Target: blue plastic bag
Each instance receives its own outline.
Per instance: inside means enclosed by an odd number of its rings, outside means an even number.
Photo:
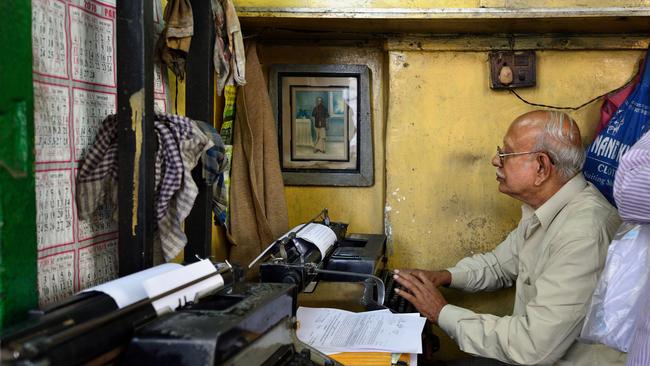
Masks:
[[[583,173],[586,179],[594,184],[607,199],[614,205],[613,192],[614,179],[620,158],[650,127],[650,62],[649,51],[646,55],[642,78],[634,90],[618,109],[603,130],[598,134],[593,142],[588,148]]]

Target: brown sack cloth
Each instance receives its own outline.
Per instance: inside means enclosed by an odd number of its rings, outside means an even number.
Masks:
[[[258,58],[255,43],[251,43],[246,48],[247,85],[238,88],[236,101],[230,199],[231,198],[229,236],[231,243],[229,258],[234,262],[246,266],[273,241],[288,230],[288,216],[282,175],[280,170],[277,141],[277,132],[271,104],[266,85]]]

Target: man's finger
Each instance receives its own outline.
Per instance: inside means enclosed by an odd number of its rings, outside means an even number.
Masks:
[[[433,286],[433,283],[424,271],[418,271],[412,274],[421,280],[424,285],[429,286]]]
[[[402,288],[399,292],[403,293],[404,292],[408,292],[412,295],[417,296],[419,292],[419,290],[416,285],[409,281],[404,277],[395,275],[394,277],[397,282],[402,286]]]
[[[411,274],[405,273],[406,274],[395,275],[394,278],[401,284],[408,287],[412,291],[420,291],[418,292],[425,291],[426,287],[419,278]],[[405,285],[406,282],[409,285]]]
[[[396,274],[401,274],[406,273],[413,274],[421,271],[417,269],[395,269],[392,271]]]
[[[407,273],[401,273],[398,275],[394,275],[394,279],[401,285],[406,289],[413,290],[417,289],[416,285],[413,281],[413,276]]]
[[[396,289],[397,294],[402,297],[408,301],[414,306],[418,313],[428,318],[429,316],[427,315],[428,311],[423,300],[419,297],[411,294],[403,290]]]
[[[408,292],[402,289],[395,289],[396,293],[400,296],[404,298],[408,301],[415,305],[415,302],[417,302],[416,296],[415,296]]]

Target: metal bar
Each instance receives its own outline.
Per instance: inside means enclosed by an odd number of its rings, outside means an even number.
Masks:
[[[186,100],[186,115],[195,120],[200,120],[212,125],[214,118],[214,89],[213,52],[215,37],[215,30],[210,1],[202,0],[191,0],[194,24],[194,34],[192,38],[187,61]],[[198,260],[197,256],[201,258],[207,258],[211,256],[212,227],[212,190],[203,179],[201,161],[191,173],[200,190],[192,209],[185,223],[185,231],[188,238],[188,242],[184,250],[184,259],[187,264]]]
[[[154,163],[157,144],[154,132],[153,117],[153,63],[152,58],[153,44],[153,13],[151,0],[117,0],[117,29],[116,33],[117,45],[118,114],[119,180],[118,202],[119,208],[119,275],[124,276],[153,266],[153,236],[156,222],[154,214]]]

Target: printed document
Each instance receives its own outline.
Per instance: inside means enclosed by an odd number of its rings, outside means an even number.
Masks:
[[[356,313],[337,309],[300,307],[297,312],[299,327],[296,334],[300,340],[326,354],[330,354],[342,352],[380,352],[403,353],[422,353],[422,346],[421,335],[426,319],[416,314],[394,314],[387,310]]]

